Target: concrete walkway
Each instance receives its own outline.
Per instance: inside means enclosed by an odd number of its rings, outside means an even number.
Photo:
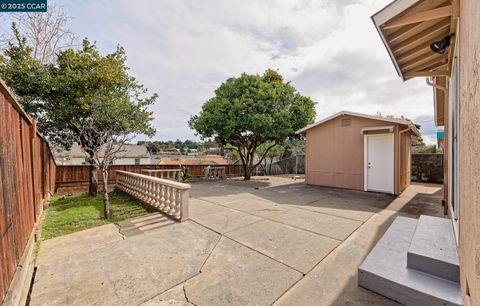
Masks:
[[[315,305],[395,305],[391,301],[359,287],[356,279],[358,266],[397,215],[416,217],[421,214],[441,216],[440,187],[435,185],[412,185],[398,198],[388,195],[310,186],[287,178],[271,178],[267,180],[246,182],[232,181],[194,183],[191,190],[190,209],[191,220],[181,223],[173,222],[158,213],[116,225],[108,225],[53,239],[43,242],[37,262],[38,267],[32,293],[31,305]]]

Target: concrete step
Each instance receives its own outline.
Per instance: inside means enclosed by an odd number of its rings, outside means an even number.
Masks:
[[[135,218],[119,222],[120,233],[127,237],[136,235],[172,224],[177,223],[174,220],[160,213],[152,213],[145,216]]]
[[[417,224],[417,220],[404,217],[397,217],[392,224],[361,265],[358,271],[358,279],[359,285],[396,301],[405,305],[463,305],[460,288],[458,283],[444,279],[412,269],[407,269],[407,255]]]
[[[427,273],[459,283],[459,263],[456,244],[452,226],[450,219],[427,216],[420,216],[407,255],[407,267],[413,269]]]

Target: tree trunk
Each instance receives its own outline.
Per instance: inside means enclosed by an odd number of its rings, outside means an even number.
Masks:
[[[110,217],[110,205],[108,191],[108,169],[103,169],[102,172],[104,188],[103,192],[104,212],[104,217],[105,219],[109,219]]]
[[[98,168],[97,166],[92,164],[90,167],[89,184],[89,191],[88,193],[90,197],[94,197],[97,195],[98,189],[98,178],[97,174],[98,172]]]
[[[246,180],[250,180],[251,176],[249,167],[248,166],[248,161],[245,161],[243,164],[244,174],[244,178],[245,182]],[[243,160],[242,161],[243,163]]]

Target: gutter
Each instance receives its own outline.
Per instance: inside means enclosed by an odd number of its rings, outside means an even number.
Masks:
[[[428,76],[426,79],[426,84],[436,89],[441,90],[446,94],[448,93],[447,90],[448,89],[444,86],[439,85],[434,83],[433,82]]]

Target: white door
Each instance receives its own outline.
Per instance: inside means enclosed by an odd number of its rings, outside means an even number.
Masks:
[[[365,191],[377,191],[381,192],[394,193],[394,136],[393,132],[388,134],[379,134],[365,135],[364,147],[365,157]]]

